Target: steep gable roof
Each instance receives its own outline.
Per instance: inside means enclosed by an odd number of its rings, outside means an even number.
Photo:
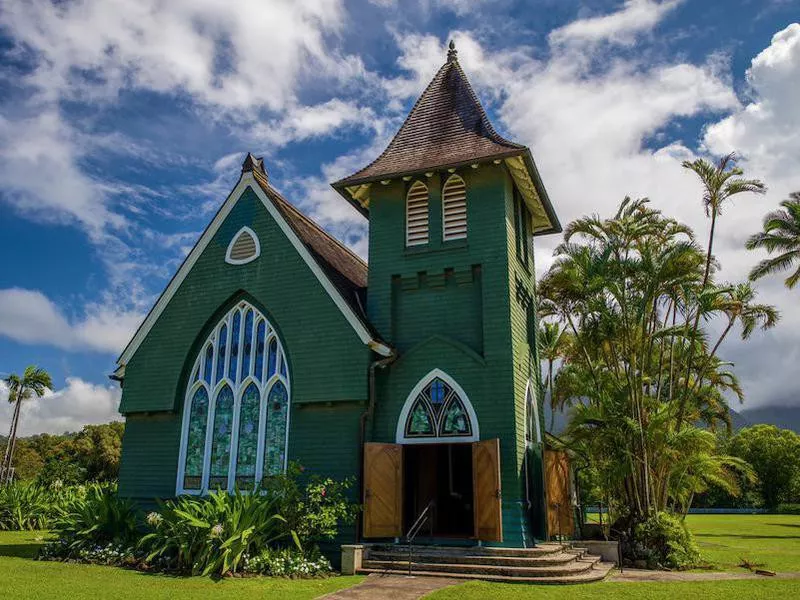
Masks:
[[[380,354],[387,356],[393,352],[378,336],[366,318],[363,301],[367,278],[367,264],[297,209],[270,186],[262,161],[248,154],[243,165],[241,178],[155,303],[117,360],[118,367],[113,377],[119,379],[124,377],[124,368],[144,340],[179,287],[221,226],[237,201],[248,188],[252,189],[296,249],[364,343]]]
[[[448,60],[439,70],[415,104],[402,126],[381,155],[371,163],[359,171],[333,184],[337,189],[343,187],[405,173],[469,163],[482,159],[519,154],[525,147],[505,139],[495,131],[453,52]]]

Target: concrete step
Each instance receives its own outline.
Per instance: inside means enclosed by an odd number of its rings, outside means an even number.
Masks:
[[[542,567],[568,564],[576,561],[582,554],[570,552],[564,552],[552,554],[527,556],[505,556],[469,553],[459,554],[446,554],[431,552],[426,548],[415,548],[411,557],[414,562],[423,563],[452,564],[481,565],[491,565],[513,567]],[[370,551],[366,559],[372,561],[403,561],[407,564],[409,557],[408,553],[379,551]]]
[[[412,561],[412,572],[436,572],[448,574],[458,574],[480,576],[496,576],[514,578],[522,577],[539,578],[560,577],[577,575],[592,569],[593,565],[600,561],[600,557],[592,557],[579,560],[573,559],[566,563],[543,566],[520,566],[474,563],[458,563],[424,562],[416,559]],[[363,560],[362,568],[378,571],[396,570],[408,572],[408,561],[394,560],[370,560]]]
[[[613,563],[598,562],[591,568],[580,573],[550,576],[511,576],[496,574],[489,574],[453,573],[438,571],[422,571],[412,570],[413,576],[420,577],[426,576],[433,577],[442,577],[467,580],[479,580],[510,583],[524,583],[548,585],[560,585],[586,583],[594,582],[603,580],[614,567]],[[408,576],[408,570],[394,568],[390,569],[384,569],[362,568],[358,573],[367,574],[372,573],[402,576]]]
[[[423,553],[427,555],[448,556],[452,555],[457,556],[467,555],[482,556],[527,557],[537,557],[557,554],[570,550],[568,545],[557,543],[543,543],[531,548],[513,548],[478,546],[446,546],[414,544],[414,553]],[[408,555],[408,544],[370,544],[365,546],[365,554],[368,555],[373,552],[387,552]]]

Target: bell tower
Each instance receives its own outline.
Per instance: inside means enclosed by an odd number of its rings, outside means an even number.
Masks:
[[[538,359],[535,348],[535,286],[532,236],[560,232],[560,226],[528,147],[508,140],[495,131],[459,63],[456,48],[451,41],[446,60],[412,108],[406,120],[381,155],[361,170],[331,185],[369,220],[369,266],[366,312],[379,335],[397,350],[398,360],[379,376],[376,414],[371,429],[373,442],[395,442],[403,425],[397,423],[411,390],[432,370],[440,370],[458,384],[474,406],[482,440],[499,439],[506,544],[521,545],[519,520],[529,521],[518,507],[524,488],[521,472],[526,445],[526,396],[532,380],[538,389]]]

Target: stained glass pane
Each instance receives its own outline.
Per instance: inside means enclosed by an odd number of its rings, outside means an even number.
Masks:
[[[287,376],[287,371],[285,355],[281,354],[280,361],[280,373],[285,379]]]
[[[239,380],[242,381],[250,374],[250,368],[252,351],[253,323],[253,311],[249,308],[245,318],[244,345],[242,355],[241,371]]]
[[[220,332],[220,337],[217,352],[217,364],[216,369],[215,384],[219,382],[224,377],[225,369],[225,363],[227,352],[226,354],[228,339],[228,330],[227,325],[223,325]]]
[[[286,431],[288,412],[288,391],[282,382],[278,381],[274,384],[269,393],[266,410],[267,414],[266,435],[264,453],[264,475],[274,475],[282,472],[285,462]]]
[[[428,394],[434,411],[438,414],[450,390],[450,388],[440,379],[436,378],[431,383],[428,390]]]
[[[206,383],[210,384],[212,375],[213,363],[213,346],[210,342],[206,348],[204,360],[204,379]]]
[[[230,388],[226,385],[219,392],[216,399],[212,442],[209,485],[210,489],[227,488],[230,457],[234,396]]]
[[[268,379],[274,375],[276,371],[277,355],[277,343],[275,337],[270,341],[269,346],[268,362],[267,377]]]
[[[471,431],[470,420],[460,399],[454,394],[446,407],[441,424],[440,436],[451,436],[470,435]]]
[[[187,490],[201,490],[204,457],[209,398],[205,388],[201,387],[194,393],[189,414],[189,422],[187,436],[186,451],[183,487]]]
[[[233,319],[230,346],[231,346],[230,355],[229,371],[228,375],[231,381],[236,381],[238,361],[239,359],[239,341],[241,322],[241,313],[237,310],[234,314]]]
[[[418,398],[413,406],[406,423],[406,435],[410,437],[430,436],[434,435],[433,418],[423,398]]]
[[[255,483],[255,474],[257,459],[260,396],[257,386],[252,383],[245,390],[241,401],[236,473],[236,485],[241,489],[252,488]]]
[[[263,372],[264,354],[264,346],[265,330],[266,328],[265,323],[263,320],[258,323],[256,339],[256,349],[254,375],[257,379],[261,380]]]

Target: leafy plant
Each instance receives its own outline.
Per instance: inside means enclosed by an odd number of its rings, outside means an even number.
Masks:
[[[700,551],[692,535],[682,520],[666,512],[660,512],[654,514],[643,522],[637,525],[634,531],[634,553],[637,558],[642,558],[646,560],[649,568],[658,567],[683,570],[697,566],[700,562]]]
[[[280,512],[286,520],[288,527],[296,533],[304,548],[309,551],[320,541],[333,539],[339,531],[340,525],[354,523],[360,507],[348,498],[347,493],[353,484],[352,478],[339,481],[332,478],[323,478],[316,475],[306,476],[303,467],[296,463],[290,463],[286,474],[272,477],[265,481],[263,490],[266,495],[276,500],[281,507]]]
[[[91,484],[85,487],[64,492],[63,503],[53,521],[53,530],[63,548],[61,558],[71,558],[88,549],[111,544],[124,547],[132,546],[137,535],[137,512],[133,503],[129,500],[121,498],[116,494],[116,486],[96,484]]]
[[[172,569],[205,575],[220,575],[241,570],[245,556],[251,555],[268,546],[293,540],[299,549],[300,544],[296,533],[288,528],[286,519],[276,511],[280,505],[276,498],[260,494],[242,494],[238,490],[233,493],[216,492],[202,498],[184,496],[161,504],[161,512],[148,514],[147,523],[152,530],[140,541],[140,546],[146,553],[146,562],[160,561]]]
[[[52,502],[50,495],[46,489],[33,483],[21,482],[17,482],[0,487],[0,530],[26,530],[43,529],[48,526]]]

